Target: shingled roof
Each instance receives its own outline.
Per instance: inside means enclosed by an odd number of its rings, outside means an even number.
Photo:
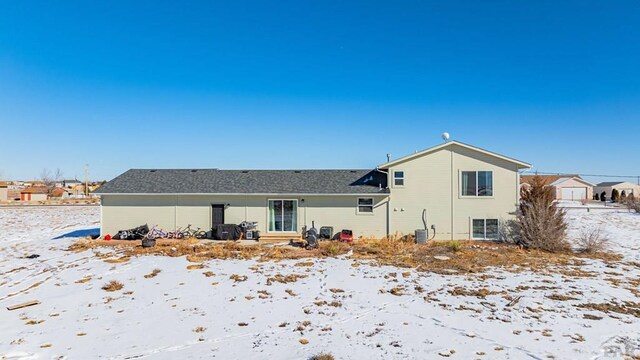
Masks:
[[[131,169],[120,175],[94,191],[95,194],[384,194],[388,193],[386,174],[375,170],[229,170],[207,169]]]

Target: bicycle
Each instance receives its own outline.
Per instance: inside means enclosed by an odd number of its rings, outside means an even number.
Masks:
[[[168,238],[169,234],[158,228],[157,224],[146,234],[145,238],[152,240],[160,238]]]
[[[206,238],[206,231],[202,231],[199,227],[195,230],[191,228],[191,224],[190,224],[182,231],[181,235],[182,233],[183,238],[187,239],[190,238],[202,239]]]
[[[184,237],[183,233],[181,229],[178,229],[174,231],[169,231],[167,234],[167,238],[170,239],[183,239]]]

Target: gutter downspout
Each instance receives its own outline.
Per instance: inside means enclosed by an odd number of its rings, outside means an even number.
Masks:
[[[453,150],[450,150],[451,158],[451,213],[451,239],[453,242],[455,234],[454,221],[455,212],[454,207],[455,186],[454,185],[456,180],[454,174],[454,154]]]

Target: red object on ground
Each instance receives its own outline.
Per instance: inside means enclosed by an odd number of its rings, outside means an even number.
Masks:
[[[349,230],[343,229],[340,234],[339,240],[345,242],[352,243],[353,241],[353,234],[351,230]]]
[[[111,235],[107,234],[104,238],[104,240],[109,241],[111,240]]]

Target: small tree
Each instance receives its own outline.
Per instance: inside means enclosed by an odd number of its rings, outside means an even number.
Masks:
[[[55,187],[56,183],[62,179],[63,175],[62,171],[59,168],[53,173],[48,169],[45,168],[41,173],[40,178],[47,190],[49,195],[51,195],[56,186]]]
[[[595,193],[593,197],[595,199],[593,200],[599,201],[600,199],[600,197],[598,193]]]
[[[516,220],[519,234],[518,239],[518,243],[527,248],[534,248],[552,252],[560,252],[570,250],[570,245],[566,238],[567,225],[565,221],[565,214],[563,210],[557,207],[555,200],[555,192],[553,187],[547,185],[542,177],[536,175],[531,181],[529,187],[523,187],[521,190],[521,199],[518,214]]]
[[[602,202],[606,202],[606,193],[604,190],[600,195],[600,199]]]
[[[618,202],[619,198],[619,194],[618,190],[614,188],[612,191],[611,196],[611,201],[614,202]]]
[[[627,196],[625,190],[621,190],[623,191],[620,194],[620,198],[621,202],[625,202],[623,201],[625,200]]]

